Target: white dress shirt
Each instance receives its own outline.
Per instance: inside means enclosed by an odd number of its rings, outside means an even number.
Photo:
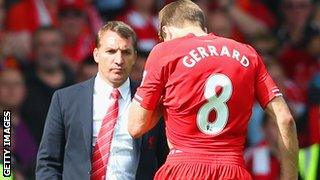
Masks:
[[[129,78],[118,89],[121,96],[119,100],[119,115],[115,127],[111,145],[110,150],[110,154],[108,162],[106,175],[107,179],[135,179],[135,176],[138,164],[138,150],[135,144],[133,138],[129,134],[127,129],[129,105],[131,101],[130,83]],[[102,124],[103,119],[107,112],[107,111],[111,104],[111,94],[113,87],[104,81],[99,73],[98,73],[95,79],[94,87],[93,100],[93,137],[92,142],[94,147],[100,129]]]

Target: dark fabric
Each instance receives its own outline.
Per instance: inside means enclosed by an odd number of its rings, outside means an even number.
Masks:
[[[64,83],[60,84],[62,85],[54,88],[49,86],[39,79],[35,72],[35,68],[31,67],[25,71],[26,80],[27,88],[27,97],[25,101],[22,106],[22,117],[24,117],[26,121],[27,126],[32,130],[32,134],[37,142],[37,146],[39,145],[43,131],[46,116],[51,100],[51,98],[55,90],[68,86],[74,83],[74,74],[65,66],[63,66],[63,71],[65,79]]]
[[[310,84],[309,89],[308,95],[309,93],[308,100],[309,104],[314,105],[320,105],[320,73],[316,75],[315,75],[313,79]]]
[[[36,179],[63,179],[70,180],[68,179],[86,180],[90,179],[91,167],[92,141],[93,94],[94,78],[87,81],[56,91],[53,96],[46,120],[43,137],[38,152],[36,174]],[[167,151],[166,146],[166,139],[159,134],[164,133],[164,128],[158,125],[154,129],[141,138],[136,140],[134,146],[141,146],[140,162],[138,170],[137,179],[151,179],[162,162],[164,162]],[[153,146],[155,142],[162,145]],[[151,136],[150,144],[148,142]]]
[[[136,179],[139,180],[149,180],[153,179],[156,172],[164,163],[168,154],[169,150],[168,146],[167,145],[165,133],[164,129],[165,129],[164,121],[161,119],[155,127],[150,131],[142,137],[141,152],[139,165],[137,170]]]

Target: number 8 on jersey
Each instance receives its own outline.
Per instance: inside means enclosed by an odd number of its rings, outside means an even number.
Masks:
[[[202,106],[199,110],[197,114],[197,125],[201,132],[210,135],[215,135],[219,133],[223,130],[227,123],[229,112],[226,102],[228,101],[232,94],[232,85],[231,81],[227,76],[223,74],[218,73],[210,76],[207,81],[205,86],[204,97],[209,101]],[[215,110],[216,114],[216,118],[213,122],[209,122],[209,115],[212,110]],[[216,91],[215,91],[217,87],[222,87],[222,90],[219,96]]]

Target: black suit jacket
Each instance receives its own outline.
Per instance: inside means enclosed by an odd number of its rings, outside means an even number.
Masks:
[[[38,153],[36,172],[36,179],[42,180],[43,179],[90,180],[92,147],[93,105],[93,97],[94,77],[89,80],[57,91],[53,95],[47,116],[43,134]],[[135,146],[140,149],[137,155],[139,158],[139,162],[136,179],[152,179],[156,171],[164,163],[168,150],[164,130],[164,123],[161,121],[150,131],[141,138],[135,140]],[[131,88],[133,96],[135,90],[133,83]]]

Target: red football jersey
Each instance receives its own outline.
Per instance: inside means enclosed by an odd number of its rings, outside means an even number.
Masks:
[[[212,34],[205,36],[198,37],[192,34],[186,36],[158,44],[151,52],[146,63],[143,81],[137,91],[134,98],[138,101],[143,108],[151,110],[155,108],[161,98],[164,108],[164,117],[166,124],[167,137],[174,148],[186,152],[210,154],[222,154],[235,155],[242,158],[242,156],[246,135],[248,121],[251,115],[251,108],[256,97],[263,108],[275,97],[281,95],[278,88],[269,75],[260,57],[252,47],[232,40],[216,36]]]

